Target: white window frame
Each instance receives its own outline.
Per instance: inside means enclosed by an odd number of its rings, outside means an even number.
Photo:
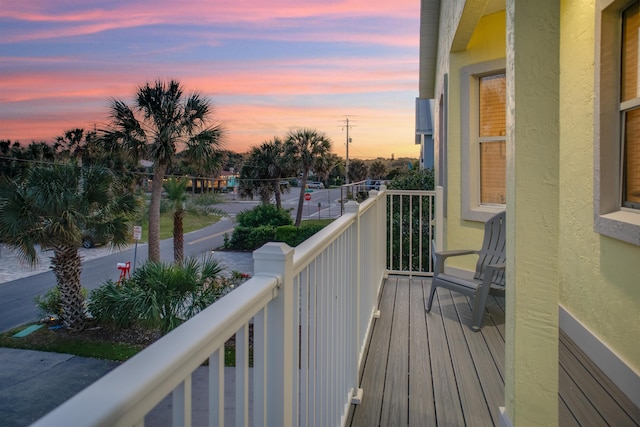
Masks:
[[[461,157],[461,188],[462,218],[466,220],[485,222],[494,215],[505,210],[507,205],[501,204],[482,204],[480,197],[480,162],[479,137],[478,133],[479,125],[479,79],[482,77],[506,72],[506,59],[497,59],[471,65],[461,68],[461,90],[460,94],[461,116],[461,140],[462,144]]]
[[[622,207],[622,119],[620,99],[621,12],[630,4],[630,0],[598,0],[596,11],[597,15],[595,42],[595,99],[594,130],[594,230],[600,234],[640,246],[640,211]]]

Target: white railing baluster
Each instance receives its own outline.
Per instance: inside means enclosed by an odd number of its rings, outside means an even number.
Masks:
[[[224,425],[224,346],[216,350],[209,358],[209,406],[209,426],[211,427]]]
[[[248,396],[249,392],[248,387],[248,324],[244,324],[235,334],[235,374],[236,378],[235,401],[235,424],[239,427],[248,427]]]
[[[307,398],[309,407],[308,415],[309,425],[315,425],[317,420],[318,404],[317,406],[318,398],[317,386],[318,380],[318,327],[319,323],[318,304],[318,288],[313,283],[310,277],[310,265],[302,272],[305,275],[309,289],[310,328],[309,333],[309,373],[308,394]]]
[[[172,425],[175,427],[191,427],[191,375],[188,375],[174,390],[172,394]]]
[[[292,366],[289,367],[292,376],[291,393],[294,398],[292,402],[292,412],[291,416],[294,423],[298,423],[300,412],[300,402],[299,398],[300,392],[300,371],[299,367],[300,351],[300,335],[301,331],[300,326],[300,289],[299,282],[293,274],[293,269],[291,275],[292,286],[291,287],[293,296],[292,297],[293,312],[292,317],[292,327],[288,330],[291,335],[290,340],[292,344]]]
[[[268,393],[268,385],[266,382],[266,372],[268,368],[268,360],[266,356],[266,348],[268,345],[268,337],[266,327],[266,320],[268,316],[268,308],[266,307],[256,314],[254,318],[253,329],[253,426],[257,427],[261,426],[266,427],[266,412],[267,404],[266,397]]]
[[[302,273],[296,277],[300,291],[300,319],[301,324],[300,329],[300,386],[300,396],[299,425],[306,426],[309,421],[309,407],[310,403],[309,399],[310,365],[309,361],[310,353],[309,349],[310,345],[310,318],[311,314],[310,309],[310,291],[306,274]]]

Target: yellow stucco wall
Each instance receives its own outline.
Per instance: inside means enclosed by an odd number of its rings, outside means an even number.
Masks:
[[[561,7],[560,110],[560,217],[558,243],[559,247],[560,303],[635,371],[640,372],[640,257],[640,248],[593,232],[593,169],[594,59],[595,9],[594,0],[564,0]],[[449,74],[448,178],[447,248],[472,248],[481,246],[484,224],[462,220],[461,209],[461,133],[460,68],[477,63],[505,57],[505,13],[501,12],[481,18],[466,51],[451,53],[445,68],[440,63],[440,71],[446,70]],[[475,258],[453,260],[449,265],[473,271]]]
[[[594,133],[593,125],[594,105],[594,83],[595,7],[594,0],[564,0],[561,7],[561,44],[560,133],[561,137],[560,158],[560,234],[557,239],[559,245],[560,303],[625,361],[631,368],[640,374],[640,247],[605,237],[593,231]]]
[[[460,68],[467,66],[497,59],[504,59],[506,42],[505,13],[499,12],[482,18],[473,34],[465,51],[451,53],[449,68],[449,117],[448,150],[448,179],[450,184],[448,190],[447,231],[446,229],[447,248],[451,249],[460,248],[479,248],[482,244],[484,223],[463,220],[461,209],[461,178],[462,174],[461,129],[462,124],[461,109],[461,81]],[[470,270],[475,270],[475,262],[477,258],[471,257],[456,257],[450,260],[447,265]]]
[[[550,157],[558,167],[550,165],[554,173],[549,182],[556,192],[551,207],[555,230],[540,237],[533,233],[511,233],[517,236],[527,235],[527,245],[538,247],[549,245],[548,253],[557,263],[546,257],[553,277],[546,278],[528,273],[517,277],[526,290],[525,311],[515,308],[528,322],[521,322],[521,326],[539,329],[529,332],[535,336],[541,326],[535,318],[537,314],[551,318],[552,313],[528,312],[528,301],[535,300],[537,284],[544,282],[547,287],[543,309],[559,303],[636,373],[640,375],[640,248],[594,232],[594,143],[595,69],[594,65],[596,5],[596,0],[562,0],[546,4],[555,11],[547,15],[556,31],[559,17],[560,44],[559,63],[560,75],[547,76],[547,81],[559,85],[557,109],[559,118],[554,139],[558,145],[546,145],[555,155]],[[436,94],[443,94],[444,74],[448,74],[448,136],[446,249],[480,247],[483,223],[462,220],[462,138],[461,67],[506,57],[506,14],[502,12],[484,17],[478,21],[465,50],[450,52],[465,2],[461,0],[454,0],[450,3],[443,2],[441,13],[438,67]],[[507,352],[507,370],[512,379],[515,373],[528,374],[530,357],[538,358],[516,339],[515,346]],[[544,174],[526,168],[520,169],[518,189],[527,188],[534,194],[538,187],[530,187],[533,181],[544,181]],[[521,414],[536,416],[536,400],[529,392],[524,399],[518,398]],[[517,379],[506,385],[506,402],[513,412],[517,390],[526,390],[529,383],[519,388]],[[449,265],[470,271],[474,269],[475,258],[470,257]],[[530,44],[536,40],[519,39],[520,47],[528,45],[535,54],[540,54]],[[550,358],[548,363],[533,363],[537,368],[558,362]],[[520,330],[509,339],[526,336],[528,332]],[[540,382],[544,386],[554,384],[554,378]],[[522,374],[518,379],[528,382],[531,378]],[[515,1],[518,7],[527,6],[523,0]],[[530,207],[538,212],[544,203]],[[539,29],[529,24],[528,29],[534,33]],[[550,324],[555,330],[557,317]],[[550,390],[546,394],[555,396],[556,391]],[[531,231],[523,224],[521,231]],[[538,402],[550,403],[547,397]],[[518,19],[531,17],[524,13]],[[526,106],[535,108],[535,101]],[[556,119],[543,114],[548,120]],[[510,328],[515,323],[511,317]],[[537,129],[534,122],[530,129]],[[523,221],[534,227],[533,222]]]

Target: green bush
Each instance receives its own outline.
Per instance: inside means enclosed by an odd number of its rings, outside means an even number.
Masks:
[[[304,223],[298,228],[294,226],[282,226],[277,228],[275,237],[276,241],[287,243],[290,246],[295,247],[322,229],[326,225],[316,224],[311,224],[307,225]]]
[[[286,226],[281,226],[276,229],[275,236],[275,240],[280,242],[284,242],[292,246],[296,246],[288,242],[296,241],[299,233],[299,229],[293,225],[284,225]]]
[[[89,312],[99,321],[112,323],[120,327],[127,327],[137,323],[141,323],[151,328],[159,328],[162,333],[167,333],[232,290],[237,285],[237,281],[232,281],[221,276],[222,269],[217,261],[209,257],[199,262],[191,257],[181,264],[147,263],[137,269],[131,278],[119,284],[109,281],[99,288],[91,292],[88,304]]]
[[[430,232],[429,214],[433,214],[435,207],[425,204],[421,205],[410,195],[394,196],[393,209],[389,203],[387,214],[391,220],[394,231],[402,230],[403,239],[393,239],[392,244],[393,259],[388,260],[388,268],[408,270],[410,265],[417,266],[421,264],[427,268],[430,262],[427,249],[420,251],[418,245],[412,245],[411,242],[416,242],[421,237],[426,239]],[[388,185],[389,189],[412,190],[423,190],[432,191],[434,187],[434,177],[433,170],[416,168],[399,173]],[[422,245],[429,245],[432,243],[424,241]],[[386,232],[390,234],[390,227]],[[417,225],[422,224],[422,229]],[[399,246],[402,241],[402,248]]]
[[[243,211],[238,214],[236,218],[239,225],[245,227],[276,226],[291,225],[293,222],[289,210],[278,208],[274,205],[268,204],[261,204],[252,209]]]
[[[63,321],[63,311],[61,306],[60,293],[59,288],[56,286],[47,291],[44,296],[37,295],[34,299],[34,301],[42,316],[53,316]],[[86,298],[88,292],[86,288],[82,288],[82,292],[83,298]]]
[[[425,190],[430,191],[434,190],[434,174],[432,169],[412,169],[400,173],[392,179],[388,186],[389,189],[411,190]]]
[[[244,250],[254,250],[271,241],[275,241],[276,231],[276,227],[269,225],[254,227],[247,227],[238,225],[235,228],[231,237],[228,241],[227,249]]]

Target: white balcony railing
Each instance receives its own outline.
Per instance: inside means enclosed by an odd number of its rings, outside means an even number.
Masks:
[[[208,410],[210,426],[225,426],[224,343],[235,334],[235,425],[290,426],[296,425],[337,426],[344,424],[351,403],[357,403],[361,396],[358,373],[377,306],[380,287],[387,272],[385,258],[387,243],[387,194],[383,189],[380,193],[372,191],[369,198],[361,204],[348,202],[343,216],[294,249],[282,243],[270,243],[254,252],[254,276],[241,286],[75,396],[35,423],[34,426],[144,426],[145,416],[162,400],[171,393],[174,426],[192,426],[192,374],[203,362],[208,361]],[[249,325],[253,325],[253,368],[249,363]],[[431,193],[428,211],[432,213],[433,197]],[[420,248],[428,249],[430,244],[417,243]],[[428,218],[429,230],[434,220]]]

